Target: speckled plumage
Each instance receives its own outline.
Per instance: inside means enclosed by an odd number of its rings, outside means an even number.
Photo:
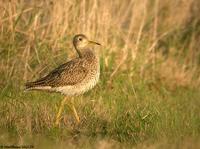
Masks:
[[[86,36],[79,34],[74,37],[73,43],[76,50],[78,54],[78,57],[61,65],[52,71],[47,75],[46,76],[35,81],[26,83],[26,89],[29,90],[44,90],[58,92],[68,96],[72,96],[81,94],[87,91],[95,86],[99,79],[100,71],[99,61],[98,57],[95,53],[89,46],[89,42],[94,43],[96,42],[89,41]],[[80,40],[82,36],[83,39],[79,41]]]

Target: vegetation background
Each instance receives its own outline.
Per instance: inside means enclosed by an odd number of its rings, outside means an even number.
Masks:
[[[32,145],[36,148],[95,148],[99,149],[108,148],[200,148],[200,20],[200,0],[194,0],[79,0],[0,0],[0,128],[0,145]],[[76,54],[72,45],[72,37],[78,33],[84,33],[91,39],[100,42],[103,46],[99,49],[101,57],[101,76],[99,84],[91,91],[82,96],[76,98],[75,105],[81,118],[81,123],[77,125],[67,105],[62,116],[60,127],[54,127],[55,115],[62,97],[60,94],[37,92],[24,92],[24,83],[28,80],[33,80],[45,74],[57,66],[73,58]]]

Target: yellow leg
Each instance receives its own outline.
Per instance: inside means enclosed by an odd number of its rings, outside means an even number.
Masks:
[[[74,98],[72,96],[72,99],[71,99],[69,104],[68,105],[69,107],[72,111],[75,118],[78,124],[80,121],[80,119],[74,105]]]
[[[57,126],[59,124],[60,118],[62,112],[67,99],[67,97],[65,97],[62,101],[57,114],[55,124]]]
[[[76,119],[77,123],[80,123],[80,119],[74,106],[74,104],[72,104],[72,107],[71,107],[74,115]]]
[[[66,103],[67,97],[65,97],[62,101],[57,114],[55,124],[57,126],[59,124],[61,116],[64,106]],[[80,121],[80,119],[74,106],[73,102],[70,103],[72,104],[66,104],[69,106],[73,113],[76,119],[77,123],[81,122]]]

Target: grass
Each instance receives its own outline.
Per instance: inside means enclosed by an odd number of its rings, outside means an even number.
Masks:
[[[66,146],[69,142],[74,147],[79,147],[86,144],[85,148],[97,146],[103,141],[105,145],[129,147],[143,143],[153,145],[161,142],[161,147],[163,141],[166,146],[171,145],[175,147],[174,145],[180,144],[179,147],[186,143],[192,143],[189,141],[199,140],[200,125],[200,100],[199,102],[200,94],[198,89],[179,88],[172,92],[160,84],[156,83],[156,85],[160,85],[159,88],[155,87],[153,83],[136,79],[130,79],[128,74],[124,73],[118,75],[111,88],[103,85],[104,75],[102,76],[101,81],[97,87],[92,91],[83,96],[79,97],[74,101],[81,118],[81,123],[76,126],[75,119],[70,114],[70,110],[66,106],[63,114],[63,118],[59,127],[54,127],[54,120],[57,108],[63,96],[56,94],[52,94],[37,92],[28,93],[16,88],[12,85],[5,88],[1,95],[1,123],[2,129],[8,131],[7,133],[14,136],[18,144],[20,139],[25,145],[27,139],[36,146],[41,143],[37,138],[35,142],[30,141],[38,135],[48,142],[50,140],[56,144],[57,141]],[[84,143],[86,140],[87,144]]]
[[[138,0],[124,1],[78,1],[72,2],[60,0],[58,1],[16,1],[0,2],[0,58],[0,145],[32,145],[36,148],[141,148],[200,148],[200,134],[200,66],[199,37],[200,33],[199,2],[194,0],[172,2],[167,0],[146,0],[142,2]],[[73,35],[78,33],[84,33],[91,39],[100,42],[103,46],[99,49],[101,62],[101,76],[100,81],[94,89],[83,95],[75,98],[74,102],[81,119],[81,123],[77,125],[68,107],[65,107],[59,128],[54,126],[56,112],[63,96],[55,93],[37,92],[24,92],[24,83],[28,80],[33,80],[42,76],[60,64],[65,62],[75,55],[71,42]]]

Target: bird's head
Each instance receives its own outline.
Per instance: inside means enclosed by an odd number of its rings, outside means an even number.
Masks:
[[[86,48],[91,44],[101,45],[99,43],[92,41],[88,40],[88,38],[84,35],[82,34],[78,34],[74,36],[73,40],[73,44],[76,49],[77,50],[81,50]]]

